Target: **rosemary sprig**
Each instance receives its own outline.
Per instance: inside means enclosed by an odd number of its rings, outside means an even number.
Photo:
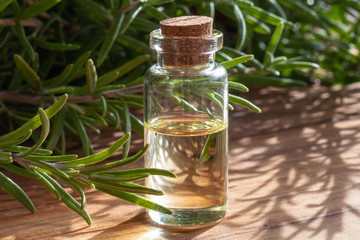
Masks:
[[[141,197],[135,193],[144,193],[149,194],[162,195],[163,191],[146,188],[133,182],[147,177],[151,175],[161,175],[169,177],[177,177],[172,173],[162,169],[143,169],[121,170],[113,170],[116,168],[127,165],[139,159],[146,152],[146,147],[137,154],[128,158],[121,160],[113,161],[98,165],[93,165],[100,163],[109,158],[113,154],[130,139],[130,133],[126,134],[105,150],[98,153],[79,158],[75,155],[40,155],[44,150],[40,148],[50,130],[49,118],[50,118],[63,107],[67,96],[64,95],[56,102],[45,111],[39,108],[38,115],[30,120],[18,129],[0,138],[0,169],[6,170],[22,176],[37,179],[51,192],[60,200],[79,215],[90,225],[92,220],[85,209],[86,201],[85,191],[87,186],[95,188],[101,191],[118,197],[136,204],[156,211],[160,211],[164,213],[171,214],[170,210]],[[14,182],[2,172],[0,170],[0,187],[5,191],[14,197],[30,211],[35,213],[35,207],[30,199],[24,191]],[[26,140],[33,131],[40,126],[42,127],[42,132],[38,140],[33,147],[24,147],[20,145]],[[77,202],[58,182],[63,182],[75,191],[81,198],[81,203]]]

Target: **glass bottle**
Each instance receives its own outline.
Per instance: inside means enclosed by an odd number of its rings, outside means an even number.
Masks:
[[[211,34],[206,36],[165,36],[159,28],[150,34],[150,47],[157,51],[157,63],[150,68],[145,75],[144,88],[144,108],[145,144],[150,144],[145,156],[145,167],[165,169],[174,172],[178,177],[174,179],[162,176],[150,176],[145,183],[147,187],[163,190],[166,194],[162,196],[146,195],[147,198],[172,210],[174,214],[168,215],[148,210],[149,217],[154,221],[164,225],[184,227],[194,227],[210,225],[220,221],[224,218],[227,208],[228,156],[228,90],[227,73],[224,67],[215,62],[215,52],[221,49],[223,42],[223,34],[219,31],[213,29]]]

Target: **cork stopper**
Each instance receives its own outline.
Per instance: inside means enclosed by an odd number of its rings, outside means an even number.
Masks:
[[[212,34],[213,19],[209,17],[205,16],[183,16],[179,17],[171,18],[164,20],[160,21],[160,26],[162,35],[167,36],[192,37],[199,36],[208,36]]]
[[[160,21],[161,36],[164,36],[164,53],[163,58],[165,66],[175,67],[182,66],[191,66],[208,64],[212,55],[207,52],[209,41],[202,37],[212,36],[213,19],[205,16],[181,16]]]

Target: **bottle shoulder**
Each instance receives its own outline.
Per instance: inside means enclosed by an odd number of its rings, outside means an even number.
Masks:
[[[172,69],[159,67],[157,64],[152,65],[145,73],[145,80],[150,81],[154,79],[172,79],[176,78],[181,79],[187,79],[191,78],[192,79],[199,78],[211,80],[220,79],[227,79],[227,72],[225,68],[219,63],[214,63],[213,67],[205,69],[199,70],[186,68],[182,70],[178,68],[176,71],[172,71]]]

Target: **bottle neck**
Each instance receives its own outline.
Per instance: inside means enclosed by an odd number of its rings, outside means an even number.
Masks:
[[[215,53],[199,54],[182,54],[178,52],[170,53],[157,52],[157,62],[156,66],[159,70],[176,73],[183,73],[185,72],[189,74],[197,74],[204,71],[213,69],[215,65]]]
[[[215,65],[215,52],[221,49],[223,44],[223,36],[221,32],[217,30],[213,30],[211,35],[207,36],[192,37],[170,36],[166,36],[162,35],[160,29],[156,29],[150,35],[150,47],[157,52],[158,61],[156,67],[158,70],[163,71],[170,72],[174,74],[185,73],[189,75],[195,75],[206,70],[213,69]]]

